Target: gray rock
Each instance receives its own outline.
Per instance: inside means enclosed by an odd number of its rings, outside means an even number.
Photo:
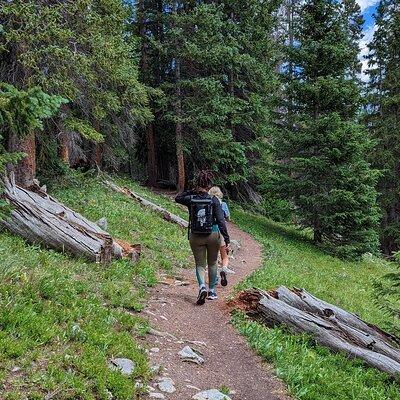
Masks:
[[[192,362],[200,365],[204,363],[205,361],[203,357],[202,357],[198,354],[189,346],[186,346],[178,353],[181,358],[183,361]]]
[[[96,223],[99,227],[105,231],[109,230],[108,229],[108,222],[106,218],[104,217],[103,217],[99,219]]]
[[[155,364],[150,366],[150,370],[153,374],[157,374],[159,373],[161,369],[161,365],[159,364]]]
[[[230,243],[230,247],[231,251],[229,255],[230,255],[230,258],[235,259],[237,255],[241,248],[241,244],[239,241],[235,240],[231,240]]]
[[[216,389],[212,389],[204,391],[198,393],[192,397],[192,400],[231,400],[230,397],[229,397],[218,390]]]
[[[158,387],[162,392],[171,394],[175,392],[176,390],[173,380],[171,378],[163,377],[164,378],[160,378],[157,384]]]
[[[114,370],[119,371],[124,375],[131,375],[133,372],[135,368],[135,364],[132,360],[124,358],[114,358],[112,359],[111,359],[108,365],[110,369]]]

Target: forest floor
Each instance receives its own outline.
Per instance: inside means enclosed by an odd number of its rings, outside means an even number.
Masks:
[[[261,266],[261,247],[249,234],[245,233],[233,224],[229,224],[230,236],[242,245],[231,264],[236,274],[228,274],[229,285],[224,288],[218,285],[218,300],[213,301],[207,300],[204,306],[197,306],[195,303],[198,291],[193,269],[185,269],[178,271],[176,279],[161,279],[164,283],[152,289],[148,307],[146,309],[151,325],[157,332],[149,337],[154,350],[149,352],[151,361],[154,365],[160,365],[162,377],[171,378],[177,391],[165,397],[170,400],[183,400],[190,399],[198,392],[211,389],[216,389],[231,395],[233,399],[248,400],[279,400],[288,399],[285,386],[275,375],[273,369],[252,351],[244,339],[231,324],[231,318],[227,300],[232,293],[232,287]],[[202,365],[183,361],[178,354],[187,345],[201,355],[205,361]],[[157,389],[157,378],[153,385]]]

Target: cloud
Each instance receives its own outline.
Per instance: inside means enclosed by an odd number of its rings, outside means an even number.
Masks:
[[[361,76],[362,80],[367,81],[368,77],[365,73],[365,71],[368,67],[368,60],[365,60],[364,55],[365,57],[368,53],[369,49],[368,48],[368,44],[370,43],[377,28],[376,24],[371,24],[364,32],[364,37],[360,40],[359,45],[360,49],[359,58],[362,64],[362,71]]]
[[[378,2],[378,0],[357,0],[357,2],[361,8],[361,11],[363,11],[372,6],[376,5]]]

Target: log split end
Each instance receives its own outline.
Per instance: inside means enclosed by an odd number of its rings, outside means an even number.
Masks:
[[[247,314],[252,314],[256,312],[260,301],[262,297],[259,290],[252,289],[248,289],[248,290],[240,292],[237,296],[228,302],[228,304],[231,310],[239,310],[244,312]]]

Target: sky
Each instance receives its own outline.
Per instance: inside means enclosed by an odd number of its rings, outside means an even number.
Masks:
[[[377,3],[378,5],[378,0],[356,0],[360,6],[365,20],[364,27],[364,36],[360,42],[360,48],[361,52],[360,55],[360,59],[363,64],[363,70],[365,70],[367,66],[367,61],[363,58],[368,52],[367,44],[371,41],[375,30],[375,27],[373,15],[376,9]],[[363,73],[363,79],[367,79]]]

